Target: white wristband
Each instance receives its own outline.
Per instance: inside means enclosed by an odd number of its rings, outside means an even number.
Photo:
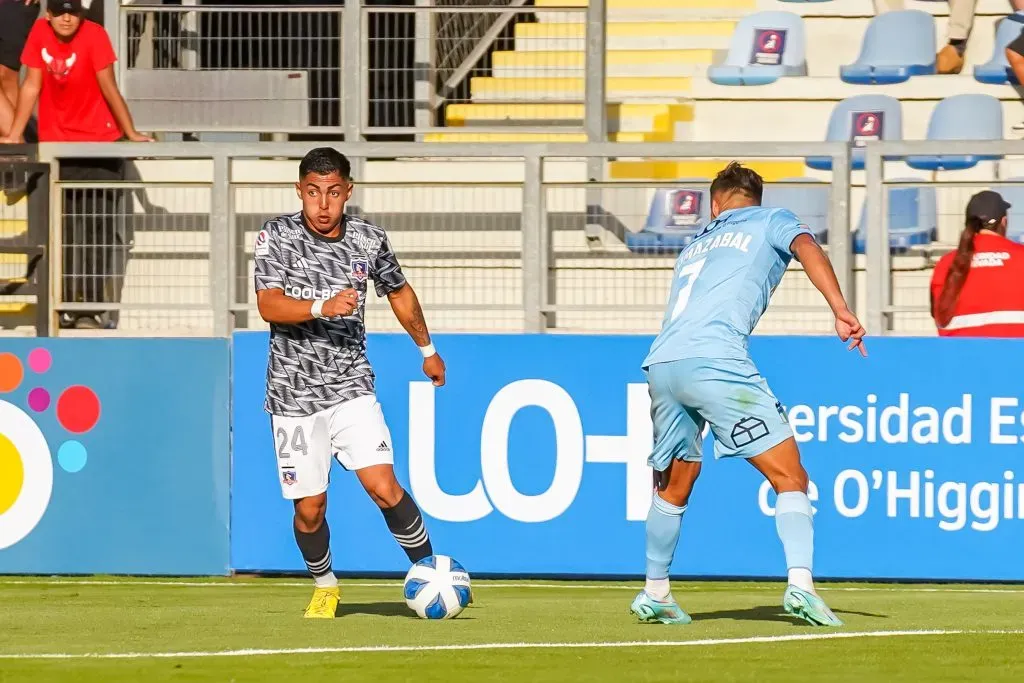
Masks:
[[[313,301],[311,307],[310,312],[313,318],[320,319],[324,319],[328,317],[322,314],[323,307],[326,302],[322,299],[317,299]]]
[[[425,359],[430,357],[436,355],[436,349],[432,343],[428,343],[426,346],[418,347],[422,354]]]

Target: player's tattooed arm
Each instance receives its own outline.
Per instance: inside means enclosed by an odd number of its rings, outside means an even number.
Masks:
[[[412,287],[407,283],[398,289],[388,294],[388,298],[395,315],[403,327],[421,349],[430,345],[430,337],[419,301]],[[441,356],[435,351],[426,350],[423,365],[423,373],[430,378],[435,386],[443,386],[445,382],[446,368]]]
[[[421,347],[426,346],[430,343],[430,337],[422,309],[417,296],[411,285],[407,284],[388,294],[389,302],[397,319],[416,344]]]

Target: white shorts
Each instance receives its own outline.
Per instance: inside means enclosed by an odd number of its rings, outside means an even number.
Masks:
[[[271,416],[279,476],[284,498],[292,500],[317,495],[326,491],[329,483],[332,455],[345,470],[356,470],[375,465],[394,463],[391,436],[376,396],[368,395],[353,399],[312,415],[296,417]]]

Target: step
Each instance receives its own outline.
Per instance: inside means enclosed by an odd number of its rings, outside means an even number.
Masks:
[[[632,21],[607,24],[606,47],[607,51],[630,50],[655,50],[728,49],[736,21],[700,21],[654,22]],[[585,25],[577,22],[563,23],[520,23],[515,26],[515,52],[554,51],[582,51],[586,50]]]
[[[606,8],[611,9],[708,9],[712,10],[721,9],[755,10],[758,6],[758,0],[606,0]],[[589,3],[585,0],[535,0],[534,5],[538,7],[587,7]]]
[[[444,133],[429,133],[424,136],[424,142],[456,142],[525,143],[588,142],[586,133],[564,132],[538,133],[519,132],[500,133],[446,132]],[[644,142],[677,142],[676,136],[670,131],[630,132],[610,132],[607,137],[608,141],[625,143]]]
[[[675,180],[683,178],[702,178],[711,179],[726,166],[729,160],[674,160],[625,160],[613,161],[608,164],[609,177],[614,180]],[[805,175],[806,168],[803,160],[761,160],[740,161],[760,174],[766,182],[775,182],[788,178],[801,177]]]
[[[449,127],[464,127],[505,125],[582,127],[584,120],[584,105],[571,103],[511,103],[475,104],[450,104],[446,109],[446,122]],[[690,103],[628,103],[610,104],[606,107],[607,121],[609,132],[643,132],[671,130],[674,124],[693,122],[694,108]]]
[[[27,220],[23,219],[18,219],[4,218],[0,220],[0,240],[13,238],[26,233],[28,228]]]
[[[612,22],[607,25],[606,38],[680,36],[695,37],[711,37],[730,38],[736,26],[735,21],[689,21],[667,22],[644,22]],[[515,26],[514,38],[524,40],[585,38],[586,32],[585,24],[577,22],[565,23],[520,23]],[[704,46],[690,46],[696,48]]]
[[[584,78],[513,78],[473,77],[470,81],[471,98],[475,101],[581,101],[584,94]],[[629,78],[609,77],[606,81],[606,98],[612,101],[640,97],[684,97],[691,86],[691,79],[684,77],[639,77]]]
[[[724,60],[725,51],[706,49],[686,50],[608,50],[606,57],[606,69],[608,77],[690,76],[703,73],[709,64]],[[544,76],[553,77],[582,77],[585,73],[585,51],[500,51],[492,54],[492,74],[499,78]]]

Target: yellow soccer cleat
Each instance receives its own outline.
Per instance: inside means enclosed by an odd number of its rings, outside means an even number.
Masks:
[[[316,588],[309,604],[304,614],[304,618],[325,619],[331,619],[335,618],[336,612],[340,599],[340,587],[333,587],[331,588]]]

